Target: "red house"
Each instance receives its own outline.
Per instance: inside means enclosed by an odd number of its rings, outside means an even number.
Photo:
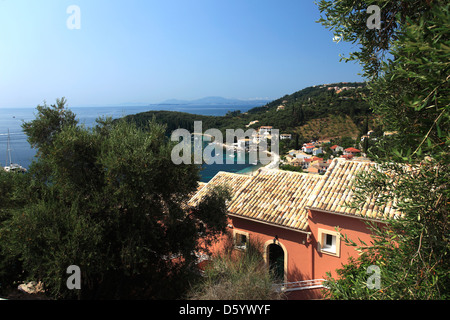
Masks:
[[[312,153],[314,148],[316,147],[311,143],[306,143],[308,144],[304,144],[302,148],[303,152],[308,153]]]
[[[370,233],[364,221],[371,220],[382,223],[385,218],[400,214],[391,205],[381,209],[374,205],[373,199],[369,199],[361,209],[351,209],[346,205],[352,198],[351,184],[356,173],[361,170],[367,170],[375,164],[369,162],[334,159],[324,176],[280,170],[260,169],[256,176],[250,176],[220,172],[193,196],[189,204],[194,207],[212,186],[228,185],[234,194],[228,205],[229,231],[233,236],[235,247],[240,250],[244,249],[250,238],[260,241],[264,247],[264,258],[269,268],[273,269],[280,279],[280,287],[287,295],[289,299],[316,299],[321,297],[322,282],[327,271],[336,277],[336,270],[352,256],[357,256],[356,250],[341,243],[339,234],[344,234],[359,244],[359,239],[370,243]]]
[[[342,147],[338,145],[334,145],[331,147],[330,148],[334,154],[340,151],[343,151],[344,150],[343,147]]]
[[[350,148],[346,148],[344,151],[344,155],[350,155],[354,156],[362,151],[359,151],[361,150],[351,147]]]

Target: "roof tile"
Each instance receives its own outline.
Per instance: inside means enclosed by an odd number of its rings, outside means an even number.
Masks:
[[[360,209],[350,208],[347,204],[351,202],[353,195],[353,182],[356,174],[361,170],[367,170],[375,165],[374,163],[353,161],[338,158],[333,160],[324,176],[273,169],[259,169],[256,176],[250,176],[224,172],[220,172],[191,198],[188,205],[195,206],[208,193],[211,187],[228,184],[232,192],[232,198],[228,204],[228,213],[234,215],[253,220],[302,231],[306,231],[308,226],[308,216],[307,209],[317,210],[366,218],[381,220],[391,218],[399,213],[394,207],[394,203],[390,202],[383,208],[375,206],[375,197],[370,198]]]

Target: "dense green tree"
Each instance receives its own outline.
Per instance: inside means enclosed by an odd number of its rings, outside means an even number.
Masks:
[[[11,174],[0,169],[0,225],[2,225],[12,217],[12,212],[15,210],[19,210],[24,207],[24,205],[28,203],[30,194],[27,191],[30,184],[30,176],[23,174]],[[21,263],[16,255],[0,250],[0,294],[5,295],[9,289],[10,290],[13,283],[12,279],[19,281],[24,280]],[[4,240],[4,230],[0,230],[0,245]]]
[[[367,173],[361,173],[355,181],[355,198],[352,206],[358,208],[371,195],[377,195],[377,205],[381,208],[391,201],[402,214],[381,227],[373,225],[373,244],[356,243],[348,239],[343,239],[350,245],[354,245],[360,251],[360,255],[338,270],[338,279],[328,278],[329,297],[333,299],[448,299],[450,291],[448,251],[450,246],[449,231],[449,142],[449,68],[450,48],[449,4],[445,1],[368,1],[360,3],[349,1],[321,1],[319,7],[325,17],[321,19],[322,23],[333,30],[336,36],[346,41],[358,43],[361,49],[351,55],[350,59],[358,60],[363,65],[366,75],[370,81],[368,85],[371,94],[368,100],[374,113],[381,119],[384,130],[394,131],[398,134],[386,139],[380,139],[373,147],[369,147],[369,155],[379,164],[377,168]],[[382,26],[380,30],[367,30],[366,24],[368,4],[380,4],[382,15]],[[367,285],[371,274],[366,272],[370,266],[378,267],[380,283],[375,287]]]
[[[408,1],[388,0],[367,0],[363,1],[345,0],[339,1],[321,0],[317,3],[322,16],[318,21],[327,28],[333,31],[335,42],[343,41],[357,44],[356,51],[352,52],[347,56],[342,56],[343,61],[354,61],[361,62],[365,76],[370,79],[383,73],[382,68],[382,62],[391,55],[390,51],[393,44],[402,33],[403,29],[407,24],[407,19],[412,19],[416,21],[428,12],[429,12],[434,4],[444,2],[437,0],[412,0]],[[369,29],[367,23],[372,13],[367,10],[372,4],[380,7],[381,29]]]
[[[38,105],[36,109],[38,111],[37,118],[34,120],[23,124],[23,131],[27,134],[30,145],[38,150],[38,154],[44,153],[45,156],[52,145],[54,139],[64,126],[76,125],[78,122],[74,113],[65,107],[67,101],[64,97],[60,99],[57,99],[56,104],[51,105],[50,107],[45,104],[43,106]]]
[[[337,139],[333,139],[332,142],[332,144],[336,144],[344,148],[344,149],[357,146],[356,145],[356,141],[353,138],[345,136]]]
[[[288,165],[290,164],[283,164],[285,165],[280,165],[280,169],[282,170],[291,171],[299,172],[303,172],[303,171],[302,167],[298,166]]]
[[[36,119],[23,125],[31,144],[39,149],[38,155],[25,178],[0,174],[0,189],[6,188],[13,191],[0,195],[8,205],[1,213],[0,228],[2,265],[12,265],[9,275],[21,268],[26,279],[44,282],[48,294],[54,298],[82,298],[86,299],[107,298],[176,298],[182,294],[196,273],[197,252],[208,249],[200,239],[212,240],[226,227],[225,201],[229,195],[221,191],[213,194],[196,210],[188,210],[187,201],[196,190],[200,168],[196,165],[175,165],[171,159],[172,142],[166,137],[166,128],[152,120],[141,129],[124,121],[113,122],[109,119],[98,119],[96,127],[88,128],[77,124],[73,114],[65,108],[65,99],[52,106],[39,106]],[[67,269],[72,264],[81,268],[81,290],[69,290],[66,285]],[[18,192],[19,185],[29,197],[25,199]],[[21,274],[9,280],[20,279]]]

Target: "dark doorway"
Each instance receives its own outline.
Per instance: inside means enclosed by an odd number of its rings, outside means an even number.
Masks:
[[[270,244],[267,249],[268,251],[269,263],[269,267],[275,276],[277,280],[284,281],[284,252],[280,245],[274,244]]]

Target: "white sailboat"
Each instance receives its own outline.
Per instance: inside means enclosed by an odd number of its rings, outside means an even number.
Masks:
[[[10,133],[8,128],[7,147],[7,152],[6,165],[3,169],[7,172],[23,172],[21,173],[27,172],[27,169],[23,167],[18,164],[14,163],[12,163],[11,152],[10,137]]]

